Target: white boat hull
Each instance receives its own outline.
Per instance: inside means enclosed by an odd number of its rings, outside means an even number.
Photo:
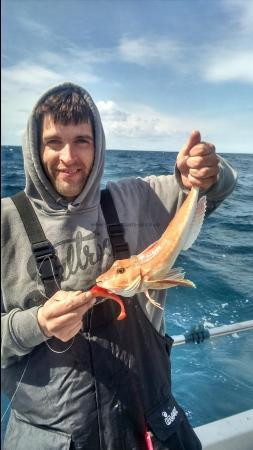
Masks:
[[[253,409],[216,421],[197,427],[194,429],[200,440],[204,450],[253,450]]]

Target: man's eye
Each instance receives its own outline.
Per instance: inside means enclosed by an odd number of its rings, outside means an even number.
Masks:
[[[61,145],[61,141],[57,140],[58,139],[53,139],[49,141],[48,141],[46,145],[51,146],[57,146]]]
[[[88,144],[89,143],[88,140],[83,138],[84,139],[79,139],[78,138],[77,143],[84,144]]]

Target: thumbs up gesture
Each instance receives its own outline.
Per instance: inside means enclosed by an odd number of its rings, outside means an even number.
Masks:
[[[193,185],[198,187],[202,190],[208,190],[217,180],[219,169],[218,164],[219,160],[216,154],[214,145],[206,142],[201,142],[201,136],[199,131],[193,131],[190,136],[186,144],[178,154],[176,164],[181,174],[182,182],[185,188],[190,189]]]

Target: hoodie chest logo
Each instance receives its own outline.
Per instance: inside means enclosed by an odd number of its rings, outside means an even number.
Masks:
[[[108,259],[111,255],[111,246],[108,238],[99,239],[99,233],[91,233],[87,235],[83,235],[79,230],[73,238],[61,241],[54,246],[56,253],[60,260],[62,268],[62,281],[67,281],[71,276],[76,274],[79,271],[85,271],[87,275],[84,277],[83,282],[85,282],[85,278],[90,279],[92,278],[91,274],[95,268],[104,258]],[[32,279],[36,279],[37,275],[36,268],[33,255],[28,259],[27,270]]]

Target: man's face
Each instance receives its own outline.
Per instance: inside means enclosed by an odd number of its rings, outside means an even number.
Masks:
[[[45,114],[43,121],[41,144],[41,155],[43,166],[48,177],[56,191],[64,197],[72,199],[79,195],[86,183],[92,167],[94,159],[94,138],[91,123],[83,123],[76,125],[72,123],[65,125],[54,122],[50,114]]]

